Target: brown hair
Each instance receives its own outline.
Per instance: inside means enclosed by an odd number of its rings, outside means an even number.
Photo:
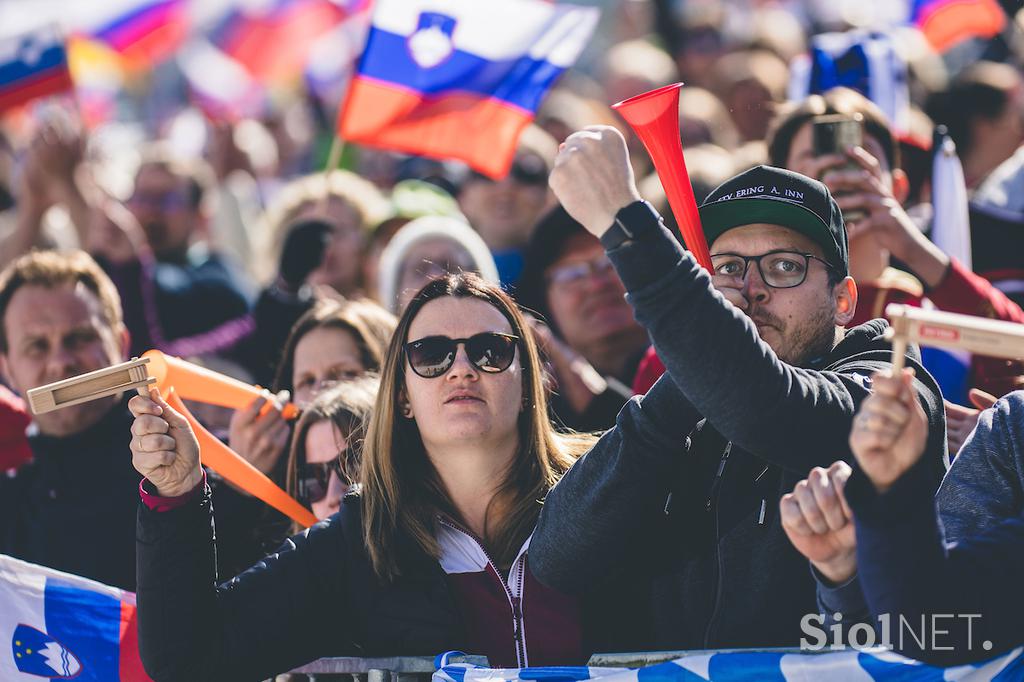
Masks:
[[[340,382],[319,394],[303,412],[296,424],[293,434],[287,462],[286,475],[287,492],[294,498],[299,499],[298,480],[298,467],[306,461],[306,438],[311,427],[321,421],[330,420],[347,443],[345,455],[342,459],[342,471],[349,486],[356,482],[366,428],[372,414],[380,382],[379,375],[371,374],[354,379]],[[302,527],[295,523],[293,532],[301,532]]]
[[[816,116],[841,114],[846,115],[859,114],[863,116],[864,132],[877,140],[884,151],[890,171],[901,167],[899,150],[885,114],[872,102],[858,92],[844,87],[836,87],[820,95],[811,95],[802,101],[783,110],[773,121],[766,138],[770,165],[786,168],[794,137],[800,129]]]
[[[295,323],[285,344],[274,380],[274,391],[286,390],[293,391],[292,378],[296,346],[305,335],[317,328],[337,328],[349,332],[353,337],[359,349],[363,366],[368,372],[378,372],[383,362],[385,350],[397,323],[396,318],[380,306],[368,300],[341,301],[323,300],[317,303]]]
[[[405,345],[412,322],[427,302],[447,296],[481,300],[493,306],[508,320],[513,334],[519,337],[518,348],[523,371],[524,406],[518,419],[519,451],[490,503],[485,516],[483,542],[500,569],[507,569],[536,524],[541,500],[570,465],[595,441],[593,436],[556,432],[549,421],[546,391],[536,341],[517,305],[501,288],[472,273],[457,273],[438,278],[424,286],[408,305],[391,340],[382,373],[381,386],[363,450],[361,470],[364,539],[374,572],[386,581],[400,574],[397,543],[399,535],[406,535],[428,555],[438,558],[439,550],[433,527],[439,513],[459,517],[426,453],[414,421],[401,418],[400,398],[404,389]]]
[[[63,253],[52,251],[34,251],[20,257],[8,265],[0,274],[0,352],[7,353],[9,349],[5,326],[3,322],[7,308],[16,291],[23,286],[36,286],[52,289],[63,286],[82,284],[97,297],[101,305],[104,318],[111,328],[117,329],[123,326],[121,301],[116,287],[92,257],[83,251],[77,250]]]

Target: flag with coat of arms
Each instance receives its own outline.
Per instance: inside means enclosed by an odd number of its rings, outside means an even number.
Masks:
[[[339,137],[348,141],[425,156],[460,159],[482,173],[498,178],[508,173],[520,132],[531,122],[542,99],[558,77],[576,61],[598,22],[598,8],[531,0],[377,0],[365,48],[339,117]]]
[[[139,658],[137,637],[135,595],[91,580],[0,555],[0,680],[7,682],[37,682],[41,679],[73,679],[77,682],[149,681]]]

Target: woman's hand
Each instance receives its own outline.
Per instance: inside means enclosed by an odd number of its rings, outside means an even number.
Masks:
[[[163,497],[176,497],[192,491],[202,480],[198,442],[188,421],[164,401],[157,390],[151,390],[148,397],[139,395],[130,400],[128,406],[135,418],[131,429],[133,437],[130,444],[134,467],[157,489],[157,494]]]
[[[264,474],[270,475],[287,446],[292,429],[283,416],[283,407],[289,400],[288,391],[283,391],[274,397],[268,392],[256,399],[246,408],[235,411],[230,421],[229,441],[231,448]]]

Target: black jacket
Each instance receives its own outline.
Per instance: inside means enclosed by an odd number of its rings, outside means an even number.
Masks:
[[[434,655],[452,649],[466,650],[467,639],[456,602],[440,564],[407,538],[398,539],[398,561],[402,575],[392,583],[383,583],[374,576],[363,538],[359,495],[349,494],[338,514],[291,538],[276,552],[227,583],[217,587],[210,496],[208,490],[174,511],[156,512],[140,503],[138,514],[138,584],[139,648],[146,671],[155,680],[261,680],[321,657],[349,655],[376,657],[403,655]],[[623,618],[621,608],[603,608],[619,599],[629,605],[630,595],[616,595],[584,608],[584,634],[590,651],[607,649],[608,641],[631,641],[605,627],[639,632],[647,620]]]
[[[556,589],[586,594],[628,585],[645,587],[656,634],[646,648],[681,649],[799,645],[801,616],[817,612],[814,582],[805,560],[790,545],[779,522],[778,500],[814,467],[853,459],[847,441],[853,416],[869,390],[871,373],[889,365],[892,350],[882,337],[886,323],[879,319],[850,330],[830,354],[807,369],[787,365],[760,339],[752,322],[714,290],[709,277],[653,217],[649,224],[631,226],[638,237],[609,253],[626,287],[638,320],[647,328],[668,371],[645,396],[628,404],[607,440],[638,432],[649,444],[647,450],[594,447],[549,493],[531,546],[534,574]],[[945,426],[940,391],[912,351],[906,362],[917,370],[916,388],[929,418],[928,468],[936,487],[945,468]]]
[[[133,467],[129,446],[132,417],[124,401],[114,405],[101,420],[83,432],[60,438],[38,434],[29,437],[34,459],[12,477],[0,480],[0,551],[24,560],[82,576],[128,590],[135,589],[134,511],[138,503],[140,476]]]

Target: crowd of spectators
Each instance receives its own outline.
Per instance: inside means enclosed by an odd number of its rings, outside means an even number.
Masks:
[[[96,125],[57,107],[0,131],[0,552],[137,592],[142,660],[153,679],[262,679],[322,656],[483,653],[495,667],[583,664],[592,652],[802,646],[808,613],[843,632],[893,616],[916,622],[931,614],[979,614],[942,630],[944,649],[903,637],[894,648],[937,664],[981,660],[1024,643],[1016,569],[1023,567],[1024,361],[908,349],[901,374],[893,371],[884,310],[894,302],[1024,324],[1024,79],[1013,5],[1006,32],[937,53],[909,26],[894,24],[881,9],[844,13],[826,2],[603,0],[604,18],[593,45],[553,89],[520,139],[509,174],[496,180],[455,162],[350,147],[340,168],[322,168],[334,118],[316,97],[296,89],[252,118],[185,126],[198,112],[187,100],[153,109],[142,84],[126,100],[127,116]],[[115,396],[33,416],[23,404],[29,389],[124,361],[153,348],[267,389],[243,410],[187,404],[201,424],[313,513],[320,523],[307,530],[200,463],[198,442],[188,421],[158,394]],[[662,184],[639,140],[608,108],[615,101],[682,79],[679,133],[713,267],[703,269],[681,241]],[[960,157],[973,250],[949,254],[935,242],[943,187],[932,182],[942,125]],[[898,58],[819,87],[806,55],[823,60],[822,35],[853,46],[883,40]],[[814,125],[828,115],[857,123],[860,143],[823,150]],[[883,80],[906,86],[897,107],[879,94]],[[183,125],[201,138],[179,145]]]

